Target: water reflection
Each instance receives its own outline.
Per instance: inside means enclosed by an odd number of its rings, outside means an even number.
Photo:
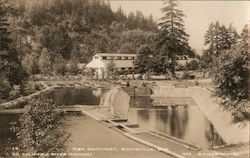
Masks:
[[[130,107],[133,108],[153,108],[153,103],[152,105],[153,100],[149,97],[141,96],[136,96],[136,99],[134,99],[134,96],[131,96],[130,99]]]
[[[225,143],[224,141],[219,135],[214,128],[212,124],[210,124],[207,126],[206,133],[206,137],[209,143],[209,147],[213,147],[219,145],[224,145]]]
[[[56,100],[55,101],[56,103],[60,105],[77,105],[81,104],[90,105],[99,105],[101,96],[104,92],[105,91],[99,88],[95,89],[91,89],[91,88],[86,87],[84,88],[79,89],[71,88],[67,88],[57,89],[53,91],[46,94],[44,95],[50,99]]]
[[[136,105],[131,104],[129,111],[128,117],[129,121],[139,123],[141,127],[146,128],[150,130],[154,130],[176,137],[192,143],[201,146],[199,147],[207,148],[215,146],[224,145],[225,143],[214,128],[213,126],[199,110],[196,106],[189,107],[187,106],[181,106],[173,107],[175,106],[161,107],[155,107],[151,104],[156,100],[148,99],[147,97],[148,104],[141,98],[135,100]]]
[[[19,118],[19,115],[15,114],[4,114],[0,115],[0,148],[0,157],[10,157],[11,150],[11,146],[15,143],[17,138],[16,137],[14,133],[10,131],[11,123],[12,122],[17,122]]]

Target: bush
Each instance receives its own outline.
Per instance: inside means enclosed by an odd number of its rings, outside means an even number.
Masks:
[[[183,73],[182,79],[190,79],[190,73],[186,71]]]
[[[194,82],[195,87],[196,86],[200,85],[199,84],[199,83],[196,79]]]
[[[12,100],[13,100],[19,97],[20,95],[20,89],[15,89],[11,90],[9,94],[9,98],[7,99]]]
[[[40,98],[31,100],[25,108],[26,108],[24,112],[19,119],[20,126],[13,125],[12,129],[16,134],[20,142],[19,145],[20,152],[25,153],[50,153],[54,152],[55,153],[64,152],[66,148],[66,143],[69,137],[69,135],[62,129],[60,125],[62,117],[58,111],[56,110],[57,106],[52,100],[45,100]]]
[[[247,99],[248,95],[248,80],[249,74],[247,62],[247,54],[243,52],[242,48],[240,47],[236,47],[227,52],[224,52],[220,55],[216,61],[217,63],[212,72],[213,78],[213,80],[217,86],[215,90],[217,90],[215,92],[217,96],[223,99],[229,99],[232,101],[240,101],[243,99]]]
[[[79,70],[77,66],[77,64],[70,64],[69,67],[66,68],[66,71],[69,73],[67,74],[73,75],[77,75]]]
[[[9,96],[9,94],[12,88],[11,88],[10,84],[7,79],[1,77],[0,80],[0,99],[2,100],[3,99],[7,99]]]
[[[243,117],[249,118],[249,102],[248,97],[249,87],[248,82],[249,77],[248,54],[247,48],[245,48],[243,44],[238,44],[231,48],[230,50],[221,52],[221,53],[214,62],[214,66],[212,68],[211,72],[213,79],[213,81],[216,85],[215,92],[214,94],[222,100],[221,102],[224,108],[232,112],[236,119],[241,120],[246,119]]]
[[[186,66],[182,65],[183,64],[178,64],[176,68],[177,71],[181,71],[186,70]]]
[[[250,120],[250,107],[249,100],[245,99],[244,99],[240,101],[223,100],[221,102],[224,106],[225,109],[231,111],[232,111],[232,115],[234,116],[234,121],[238,122],[239,121],[246,120]]]
[[[143,75],[141,74],[140,73],[136,79],[141,80],[143,79]]]
[[[199,62],[196,60],[194,59],[192,60],[186,64],[186,69],[189,70],[195,70],[199,69]]]

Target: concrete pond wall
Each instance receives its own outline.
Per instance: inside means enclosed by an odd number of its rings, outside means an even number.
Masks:
[[[19,108],[23,106],[28,103],[28,101],[39,96],[40,96],[46,92],[48,92],[53,90],[57,87],[53,86],[49,87],[50,86],[46,86],[46,88],[40,91],[38,91],[27,96],[20,97],[14,100],[0,104],[0,109],[6,109]]]
[[[197,106],[199,109],[214,126],[223,139],[229,144],[233,144],[244,143],[249,142],[249,131],[250,127],[249,125],[249,121],[243,125],[242,126],[242,122],[234,123],[233,118],[230,112],[228,112],[222,109],[219,104],[214,97],[211,96],[211,92],[208,89],[199,87],[179,88],[168,87],[160,86],[155,86],[153,89],[153,93],[152,97],[161,97],[178,98],[182,99],[183,103],[187,102],[186,103],[191,106]]]

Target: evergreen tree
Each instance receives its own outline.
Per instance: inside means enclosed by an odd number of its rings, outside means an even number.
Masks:
[[[249,45],[250,39],[249,41],[250,37],[250,31],[249,33],[250,28],[250,25],[245,25],[241,33],[240,39],[243,45],[245,50],[248,51],[247,49],[250,47],[248,47]]]
[[[218,54],[220,50],[220,39],[224,39],[220,37],[220,33],[222,33],[222,31],[220,29],[220,23],[217,21],[215,24],[213,23],[210,24],[207,32],[205,35],[205,42],[206,52],[207,50],[210,55],[218,55]]]
[[[231,49],[230,48],[231,46],[230,41],[230,37],[229,30],[224,26],[226,25],[221,25],[223,26],[219,27],[218,33],[219,31],[219,42],[218,40],[219,44],[219,50]]]
[[[145,21],[145,17],[144,17],[142,12],[137,10],[135,15],[136,27],[137,29],[141,29],[142,28],[146,26],[142,23]]]
[[[51,73],[51,66],[50,68],[51,64],[51,56],[47,49],[45,48],[43,48],[43,49],[40,56],[38,60],[38,65],[40,70],[43,75],[45,75]]]
[[[7,14],[9,10],[7,9],[10,9],[6,6],[7,2],[2,0],[0,0],[0,73],[1,75],[6,77],[11,84],[11,85],[16,84],[20,84],[21,79],[20,70],[20,63],[17,52],[16,51],[11,44],[12,43],[12,39],[10,37],[11,32],[10,32],[8,28],[9,24],[7,20]]]
[[[229,38],[230,38],[228,30],[225,26],[220,24],[217,20],[215,24],[211,23],[207,32],[205,36],[205,45],[210,52],[215,55],[218,56],[221,51],[221,50],[228,49],[230,48],[231,44],[228,42],[230,41]]]
[[[157,24],[153,18],[153,15],[151,14],[146,21],[147,30],[155,32],[158,31]]]
[[[130,29],[135,29],[136,28],[135,25],[136,25],[135,22],[135,14],[132,12],[131,11],[128,15],[127,19],[126,20],[126,27]]]
[[[137,55],[137,57],[135,61],[134,60],[134,64],[138,67],[137,71],[140,73],[145,73],[150,74],[148,73],[154,72],[158,74],[161,74],[166,73],[165,68],[164,70],[164,65],[166,64],[162,63],[166,61],[161,59],[155,51],[153,46],[149,44],[145,44],[138,50]]]
[[[137,66],[139,74],[140,73],[144,73],[149,72],[153,67],[153,63],[154,65],[152,58],[153,58],[155,53],[154,52],[150,47],[149,45],[146,45],[142,46],[138,52],[136,60],[134,62],[135,65]]]
[[[218,35],[219,35],[218,31],[219,26],[219,22],[217,20],[216,24],[212,23],[209,26],[208,30],[205,35],[204,37],[205,39],[205,46],[206,48],[203,53],[202,60],[202,66],[203,68],[207,68],[212,66],[213,57],[217,54],[218,54],[219,50],[218,45]]]
[[[61,54],[56,54],[53,61],[54,61],[53,64],[53,68],[52,66],[53,70],[53,74],[58,75],[64,75],[66,70],[66,62],[64,58],[63,58]]]
[[[214,38],[217,45],[215,43],[215,47],[217,50],[216,54],[211,54],[213,60],[212,61],[213,65],[210,69],[212,73],[211,74],[214,82],[216,86],[214,91],[216,96],[221,98],[221,103],[226,109],[233,110],[235,114],[246,111],[249,105],[248,98],[248,81],[249,77],[248,62],[248,49],[246,41],[249,36],[245,27],[241,35],[241,41],[238,35],[234,28],[233,28],[231,24],[227,30],[223,25],[215,29],[214,32],[220,32],[218,40]],[[210,45],[213,42],[209,41]]]
[[[8,31],[8,27],[9,23],[7,21],[6,15],[7,13],[6,2],[5,2],[1,0],[0,3],[0,49],[1,51],[5,50],[9,50],[10,49],[9,45],[12,40],[9,38],[10,32]]]
[[[117,11],[114,16],[116,21],[121,22],[125,22],[126,18],[126,16],[124,12],[121,7],[120,5]]]
[[[176,59],[176,55],[180,55],[187,54],[190,50],[190,48],[188,44],[188,39],[189,35],[185,33],[184,26],[183,22],[184,23],[183,19],[184,15],[182,11],[176,8],[178,4],[177,0],[164,0],[163,4],[164,3],[165,7],[162,8],[162,13],[163,11],[164,15],[161,19],[160,17],[160,23],[158,24],[160,29],[159,38],[164,38],[159,40],[161,41],[158,43],[160,48],[163,53],[162,55],[163,57],[167,55],[171,60],[171,69],[172,75],[175,79],[176,75],[175,74]]]
[[[207,68],[208,67],[212,67],[214,64],[216,67],[217,63],[215,63],[217,57],[221,55],[221,53],[226,52],[223,50],[228,50],[232,48],[239,40],[239,36],[235,28],[234,28],[231,23],[227,29],[224,25],[221,25],[218,21],[214,24],[215,23],[211,23],[205,35],[205,46],[206,48],[202,57],[203,67]]]
[[[78,63],[82,62],[81,61],[81,57],[80,50],[77,49],[75,45],[71,53],[71,57],[67,64],[69,65],[68,70],[71,74],[76,75],[78,71]]]
[[[234,28],[232,24],[230,24],[227,30],[228,34],[228,49],[232,48],[233,45],[239,42],[240,38],[239,34],[237,32],[235,26]]]
[[[116,71],[115,67],[116,65],[113,59],[112,60],[111,59],[107,65],[106,70],[107,68],[107,74],[108,76],[107,75],[108,79],[110,76],[113,80],[115,77]]]
[[[209,52],[213,53],[215,48],[214,47],[214,37],[215,37],[214,33],[215,35],[214,30],[214,23],[211,23],[209,26],[209,27],[204,37],[205,38],[205,42],[204,44],[206,48],[207,46],[206,50],[209,50]]]

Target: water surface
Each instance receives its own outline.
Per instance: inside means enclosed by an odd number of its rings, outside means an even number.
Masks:
[[[179,106],[173,107],[175,106],[163,107],[154,107],[153,103],[159,101],[146,97],[144,100],[142,96],[137,99],[137,97],[135,100],[131,99],[129,112],[128,117],[129,121],[139,123],[141,127],[151,130],[155,130],[175,137],[191,143],[199,146],[203,148],[207,148],[217,146],[224,145],[225,143],[216,130],[213,126],[204,115],[198,108],[197,106]]]
[[[16,137],[14,133],[10,130],[11,124],[13,122],[18,122],[19,115],[17,114],[1,114],[0,117],[0,150],[0,157],[9,157],[11,152],[11,147],[13,147],[14,146],[16,141]]]
[[[64,88],[56,89],[52,91],[45,94],[45,97],[52,99],[57,103],[60,105],[99,105],[102,94],[106,91],[101,88],[92,89],[91,87],[86,87],[84,88],[77,89],[75,88]]]

